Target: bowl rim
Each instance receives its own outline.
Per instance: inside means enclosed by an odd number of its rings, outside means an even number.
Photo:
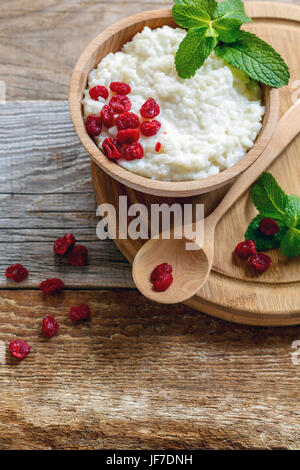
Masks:
[[[275,130],[278,121],[280,100],[278,89],[264,86],[265,94],[269,93],[269,113],[264,127],[258,135],[254,145],[241,160],[232,166],[216,175],[209,176],[201,179],[178,182],[155,180],[133,173],[110,160],[104,155],[87,133],[84,124],[82,109],[82,93],[86,85],[85,70],[89,69],[86,74],[86,78],[91,70],[88,65],[92,56],[97,53],[99,47],[113,35],[117,34],[124,29],[142,22],[145,28],[147,20],[164,19],[170,21],[173,17],[170,9],[159,9],[140,13],[127,17],[108,27],[90,42],[81,55],[75,66],[70,80],[69,91],[69,106],[71,118],[76,132],[82,144],[96,164],[110,176],[126,186],[136,190],[158,196],[173,197],[187,197],[212,191],[231,182],[249,167],[261,154],[269,142]],[[84,80],[84,88],[80,90]]]

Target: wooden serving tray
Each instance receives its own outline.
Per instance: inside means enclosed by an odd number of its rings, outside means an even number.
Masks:
[[[246,269],[244,262],[239,263],[233,258],[232,251],[237,243],[243,239],[247,225],[257,212],[251,202],[248,191],[217,226],[215,241],[215,253],[213,269],[205,286],[194,297],[185,303],[193,308],[220,318],[246,324],[272,326],[300,324],[300,257],[288,260],[281,255],[279,250],[269,251],[273,261],[272,268],[258,278]],[[299,57],[300,35],[300,7],[286,4],[263,2],[247,2],[246,11],[254,19],[253,23],[247,25],[247,30],[254,32],[267,41],[284,57],[290,67],[291,75],[289,86],[280,90],[281,106],[281,115],[291,106],[292,102],[300,96],[300,66]],[[96,164],[92,163],[92,173],[97,203],[112,203],[118,209],[118,196],[127,195],[129,204],[140,202],[148,206],[152,203],[172,202],[189,203],[205,203],[205,209],[208,214],[223,195],[226,188],[205,195],[182,199],[158,198],[129,189],[107,176]],[[300,137],[298,137],[269,169],[286,192],[300,195]],[[131,263],[142,242],[138,240],[118,240],[114,241],[123,254]]]

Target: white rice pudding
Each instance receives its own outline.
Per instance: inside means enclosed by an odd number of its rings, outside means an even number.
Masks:
[[[141,136],[140,141],[144,149],[144,157],[138,160],[128,161],[123,159],[117,160],[118,164],[130,171],[149,178],[167,181],[182,181],[193,180],[217,174],[238,162],[252,146],[262,126],[261,122],[265,109],[261,102],[261,90],[259,85],[242,72],[228,65],[213,53],[207,59],[203,65],[191,79],[185,80],[179,77],[175,69],[174,60],[177,49],[186,33],[183,29],[166,26],[152,30],[146,27],[124,46],[121,52],[108,54],[89,75],[88,86],[83,101],[85,117],[90,114],[98,114],[107,102],[101,98],[97,101],[91,99],[88,92],[95,85],[105,85],[109,90],[109,84],[114,81],[127,82],[131,87],[129,98],[132,104],[131,111],[137,114],[142,121],[139,111],[144,102],[150,97],[154,98],[160,106],[160,115],[155,118],[161,122],[161,128],[157,135],[150,137]],[[100,148],[105,138],[116,136],[117,130],[115,126],[110,129],[103,128],[100,136],[95,139]],[[155,149],[157,142],[162,144],[158,153]]]

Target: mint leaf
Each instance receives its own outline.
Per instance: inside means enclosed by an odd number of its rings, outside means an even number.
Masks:
[[[191,5],[187,6],[183,5],[175,5],[172,10],[173,17],[176,23],[181,26],[185,28],[204,27],[208,27],[211,19],[208,13],[197,6]]]
[[[246,15],[243,2],[240,0],[228,0],[219,3],[216,8],[214,14],[214,18],[224,18],[229,17],[240,21],[241,25],[243,23],[252,22],[251,18]]]
[[[270,173],[264,172],[252,189],[251,195],[253,203],[257,209],[264,217],[268,217],[273,218],[277,220],[284,220],[285,211],[288,201],[288,197],[280,187],[273,176]]]
[[[272,236],[267,236],[262,233],[259,228],[260,221],[265,217],[259,213],[250,223],[245,234],[245,240],[253,240],[255,243],[258,251],[263,251],[276,248],[280,246],[282,240],[288,230],[285,225],[282,221],[277,221],[281,230]]]
[[[291,198],[289,195],[287,206],[286,206],[284,219],[285,223],[289,228],[293,228],[297,226],[300,222],[300,199],[293,196]]]
[[[174,4],[177,5],[182,5],[189,6],[194,5],[200,8],[208,13],[211,17],[212,19],[215,10],[217,6],[217,1],[215,0],[174,0]]]
[[[254,34],[240,30],[237,41],[228,45],[221,44],[216,47],[215,51],[218,56],[222,58],[231,65],[243,71],[253,79],[275,88],[278,88],[287,85],[290,77],[289,70],[281,56],[268,44]]]
[[[225,17],[218,19],[217,19],[213,21],[213,26],[214,28],[217,32],[220,40],[227,43],[234,42],[238,37],[240,29],[241,23],[242,25],[241,21],[234,18],[230,18]]]
[[[281,242],[280,247],[281,251],[283,255],[288,257],[292,257],[300,255],[300,229],[298,228],[290,228],[285,235]]]
[[[291,194],[289,195],[288,196],[288,201],[293,200],[299,201],[300,203],[300,197],[296,195],[292,194]]]
[[[207,36],[206,33],[210,34],[207,29],[203,28],[200,31],[197,27],[188,31],[186,36],[180,44],[176,54],[175,61],[176,68],[178,75],[182,78],[189,78],[193,76],[198,68],[202,65],[205,60],[213,50],[217,43],[217,39],[211,36]]]

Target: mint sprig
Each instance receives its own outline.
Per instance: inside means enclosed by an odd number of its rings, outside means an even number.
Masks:
[[[288,203],[288,197],[278,184],[273,176],[270,173],[264,172],[253,188],[251,193],[252,201],[258,211],[264,215],[264,217],[272,218],[276,220],[284,220],[285,210]]]
[[[246,15],[244,8],[243,2],[240,0],[231,0],[229,1],[225,1],[218,3],[214,12],[214,18],[232,18],[240,21],[240,24],[251,22],[252,20],[250,17]]]
[[[177,73],[182,78],[191,78],[214,49],[216,54],[229,64],[243,71],[251,78],[270,86],[277,88],[287,85],[290,77],[288,68],[281,56],[267,43],[254,34],[240,30],[242,24],[252,21],[250,17],[245,13],[243,1],[239,0],[226,0],[218,3],[214,0],[175,0],[172,12],[175,22],[184,28],[188,29],[188,40],[183,40],[178,49],[175,61]],[[186,56],[186,60],[182,60],[183,52]],[[214,38],[209,40],[206,38]]]
[[[214,48],[217,42],[216,38],[209,36],[201,36],[198,29],[191,29],[181,43],[177,52],[175,61],[176,67],[183,70],[182,78],[187,78],[193,74],[200,67],[211,52]]]
[[[231,65],[247,73],[249,77],[272,87],[277,88],[288,84],[289,78],[289,72],[286,64],[279,54],[267,43],[252,33],[240,30],[236,41],[230,44],[224,44],[218,45],[215,50],[216,54]]]
[[[269,173],[264,172],[253,188],[251,194],[252,200],[259,213],[250,223],[245,234],[245,238],[254,240],[258,251],[262,251],[280,247],[282,254],[288,257],[300,256],[300,198],[295,195],[287,195],[278,184],[273,176]],[[267,236],[262,233],[259,228],[259,223],[264,218],[272,218],[276,220],[280,228],[279,232],[272,236]]]

